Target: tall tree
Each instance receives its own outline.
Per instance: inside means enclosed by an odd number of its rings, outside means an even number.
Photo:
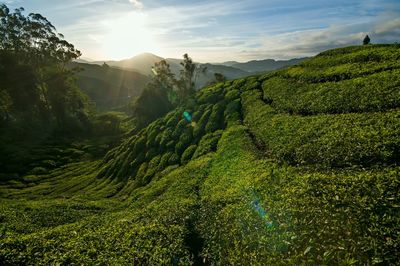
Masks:
[[[72,71],[66,69],[65,65],[73,59],[78,58],[81,54],[73,45],[66,41],[62,35],[58,33],[53,25],[44,17],[39,14],[31,13],[27,16],[23,15],[24,8],[19,8],[11,12],[5,4],[0,4],[0,76],[0,87],[3,97],[2,102],[7,102],[8,115],[0,117],[4,123],[6,117],[12,116],[16,119],[21,119],[28,122],[39,119],[55,119],[61,126],[67,118],[80,119],[84,116],[85,98],[78,90],[74,83]],[[7,97],[3,95],[8,95],[10,100],[4,101]]]
[[[175,106],[187,103],[187,101],[195,91],[195,83],[198,74],[205,71],[205,68],[195,64],[189,56],[186,53],[181,63],[182,69],[180,72],[180,80],[176,79],[174,74],[171,72],[169,64],[164,59],[154,65],[152,69],[153,77],[141,94],[133,103],[132,108],[133,113],[139,122],[139,126],[144,126],[154,120],[168,112]]]
[[[175,79],[175,75],[171,72],[169,64],[164,60],[159,61],[161,62],[156,63],[152,69],[152,71],[154,75],[152,82],[153,87],[158,87],[165,91],[165,93],[167,96],[169,101],[173,104],[177,101],[176,100],[177,80]]]
[[[194,63],[192,59],[187,54],[183,54],[183,61],[180,63],[183,69],[180,72],[180,79],[178,82],[178,93],[179,99],[181,104],[185,103],[188,99],[195,91],[195,86],[198,76],[206,71],[206,67],[203,67],[199,64]]]
[[[366,45],[370,44],[370,38],[367,34],[363,40],[363,45]]]

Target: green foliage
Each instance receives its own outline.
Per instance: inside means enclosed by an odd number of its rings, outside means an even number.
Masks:
[[[168,163],[170,164],[168,165],[173,165],[181,163],[180,162],[180,158],[178,154],[174,153],[169,157]]]
[[[73,62],[67,65],[67,67],[75,70],[76,84],[89,97],[96,110],[101,112],[115,110],[123,111],[131,115],[133,99],[139,96],[150,79],[146,76],[135,71],[106,66],[108,67],[92,64],[88,64]]]
[[[192,145],[188,147],[187,148],[183,153],[181,157],[181,164],[185,164],[189,162],[194,154],[197,148],[197,145]]]
[[[310,164],[328,167],[338,167],[359,165],[366,166],[377,164],[391,164],[398,160],[398,141],[399,133],[398,111],[400,96],[397,89],[399,83],[397,70],[380,71],[367,76],[332,82],[311,83],[286,77],[295,69],[302,69],[312,74],[327,73],[332,69],[339,69],[342,64],[367,52],[371,55],[387,56],[386,52],[395,48],[391,47],[362,48],[351,49],[355,52],[348,53],[346,48],[339,50],[343,52],[328,62],[329,67],[324,66],[321,59],[332,55],[328,53],[324,53],[313,59],[284,71],[280,71],[266,78],[262,85],[262,91],[260,86],[242,94],[245,121],[258,139],[271,155],[280,160],[295,164]],[[311,72],[309,67],[319,66],[319,73]],[[378,61],[382,65],[389,61]],[[338,64],[332,66],[332,61]]]
[[[310,83],[295,81],[277,76],[266,80],[263,84],[264,95],[263,96],[266,102],[271,103],[274,108],[280,111],[305,115],[324,113],[340,113],[380,111],[399,107],[400,99],[400,94],[398,88],[400,85],[399,70],[390,70],[373,74],[368,76],[335,82],[315,83]]]
[[[395,195],[399,185],[398,167],[379,168],[372,170],[344,170],[320,172],[296,167],[280,166],[270,160],[260,159],[259,152],[248,135],[244,126],[233,126],[223,132],[218,149],[210,168],[208,177],[201,187],[201,206],[198,230],[204,238],[203,259],[211,264],[287,265],[338,265],[351,261],[361,264],[368,264],[379,261],[384,264],[394,265],[399,253],[393,249],[399,242],[393,225],[400,222],[397,210],[398,200]],[[261,215],[253,208],[256,200],[265,211],[266,215]]]
[[[223,130],[219,130],[212,133],[209,133],[205,135],[204,136],[199,143],[197,148],[192,158],[197,158],[208,153],[212,152],[216,150],[219,139],[221,137],[222,131]]]
[[[153,84],[149,84],[142,92],[140,96],[136,99],[133,105],[133,113],[137,119],[139,119],[140,123],[140,127],[143,127],[154,121],[156,119],[164,115],[172,109],[172,104],[168,100],[167,92],[159,87]]]
[[[257,96],[247,92],[244,97],[245,121],[254,126],[250,126],[256,136],[276,158],[294,164],[317,164],[327,166],[341,166],[362,165],[366,166],[378,163],[382,164],[395,162],[399,156],[398,152],[399,146],[398,139],[400,135],[399,128],[399,110],[382,113],[327,115],[310,116],[304,117],[285,114],[278,114],[269,106],[264,104]]]
[[[96,116],[95,117],[92,123],[92,128],[93,134],[98,135],[111,135],[120,134],[122,130],[121,129],[121,124],[122,120],[126,118],[123,114],[115,112],[109,112],[107,113],[103,113]]]
[[[303,62],[296,66],[277,72],[286,79],[293,79],[302,82],[318,83],[327,82],[335,82],[365,76],[383,71],[399,69],[400,65],[399,61],[400,55],[400,49],[394,45],[375,45],[371,46],[359,46],[351,47],[329,50],[318,55],[314,58]]]
[[[331,50],[293,67],[264,75],[222,83],[202,89],[190,105],[172,111],[143,128],[126,134],[124,140],[101,160],[90,159],[84,162],[67,164],[60,167],[58,158],[42,158],[35,167],[46,167],[19,179],[0,184],[0,265],[46,264],[227,265],[397,265],[399,260],[400,203],[398,193],[400,187],[399,162],[400,116],[398,102],[398,71],[395,60],[397,48],[393,46],[375,45]],[[89,149],[78,146],[60,150],[71,154],[71,159],[84,158]],[[343,72],[348,64],[361,67],[357,71]],[[182,118],[184,110],[192,114],[192,120]],[[365,71],[372,62],[380,67]]]
[[[86,99],[77,89],[72,78],[72,73],[64,68],[65,64],[80,56],[80,52],[75,49],[73,45],[64,40],[62,35],[57,33],[53,25],[39,14],[32,13],[27,16],[22,15],[23,7],[12,12],[3,3],[0,7],[1,16],[0,27],[0,35],[4,37],[0,41],[0,76],[4,77],[0,82],[2,105],[3,112],[7,113],[0,118],[6,123],[16,122],[10,119],[26,121],[38,119],[49,122],[49,118],[55,118],[59,126],[76,118],[79,121],[84,122],[86,118],[85,103]]]
[[[222,102],[218,102],[218,103],[214,105],[211,113],[206,125],[205,130],[208,133],[213,132],[219,129],[223,129],[225,127],[224,122],[224,118],[223,113],[224,115],[225,104]]]
[[[22,8],[10,11],[5,4],[0,4],[0,66],[0,154],[1,160],[0,164],[1,172],[12,175],[17,174],[23,174],[35,167],[42,167],[37,165],[31,167],[30,164],[37,163],[37,159],[42,156],[34,153],[42,153],[40,146],[52,146],[45,143],[52,141],[56,138],[61,142],[63,137],[79,137],[90,134],[91,125],[87,97],[75,86],[74,72],[66,68],[66,64],[80,56],[80,52],[71,44],[64,40],[63,36],[57,33],[53,25],[45,18],[39,14],[32,13],[25,16]],[[62,165],[65,161],[61,155],[56,160],[58,165]]]
[[[164,59],[154,65],[152,69],[154,75],[152,80],[148,83],[146,87],[132,105],[134,115],[140,122],[140,126],[144,127],[158,118],[161,117],[171,110],[173,106],[181,106],[189,104],[195,92],[194,87],[195,81],[199,71],[201,71],[188,55],[184,53],[184,58],[181,64],[183,68],[181,71],[179,80],[176,79],[171,71],[168,63]],[[170,122],[167,126],[171,126]]]
[[[204,104],[214,104],[223,99],[223,94],[224,90],[222,82],[214,86],[212,86],[206,87],[199,91],[197,95],[197,99],[199,103]]]
[[[195,138],[199,138],[204,134],[207,123],[211,113],[211,108],[207,108],[202,115],[199,121],[197,122],[195,127],[193,131],[193,134]]]
[[[39,14],[32,13],[25,17],[22,13],[24,9],[20,8],[11,13],[5,4],[0,4],[0,35],[4,37],[0,41],[0,51],[11,51],[20,59],[27,60],[27,64],[40,65],[57,62],[65,63],[80,56],[80,52],[75,49],[73,45],[64,40],[62,34],[58,34],[54,26],[45,18]]]
[[[229,127],[232,124],[239,123],[241,120],[241,102],[239,98],[228,103],[226,108],[224,112],[224,119]]]

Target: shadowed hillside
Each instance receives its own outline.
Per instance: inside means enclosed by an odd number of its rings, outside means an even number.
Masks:
[[[98,65],[79,63],[72,63],[70,67],[78,68],[78,72],[76,74],[78,87],[89,96],[90,100],[94,103],[97,109],[103,111],[108,110],[126,105],[135,97],[139,96],[149,79],[147,76],[134,71],[114,68],[107,65],[100,66]]]
[[[399,199],[400,103],[400,47],[396,45],[368,45],[329,50],[290,68],[265,74],[221,83],[201,89],[190,103],[176,109],[134,134],[129,135],[102,159],[70,164],[46,174],[34,174],[0,185],[2,201],[0,221],[0,264],[8,265],[25,264],[157,264],[188,265],[192,264],[233,265],[395,265],[400,259],[398,229],[400,225]]]

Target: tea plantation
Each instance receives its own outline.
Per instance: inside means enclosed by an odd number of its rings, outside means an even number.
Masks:
[[[104,158],[66,164],[45,173],[32,173],[17,181],[3,182],[0,186],[0,265],[264,265],[398,265],[400,258],[400,45],[366,45],[329,50],[290,68],[206,87],[197,92],[195,99],[184,107],[178,108],[136,133],[126,137],[121,144],[107,153]]]

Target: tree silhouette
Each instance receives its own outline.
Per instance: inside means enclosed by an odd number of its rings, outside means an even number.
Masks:
[[[363,45],[366,45],[370,44],[370,38],[367,34],[363,40]]]
[[[46,18],[39,14],[31,13],[27,16],[23,15],[24,8],[19,8],[11,12],[5,4],[0,4],[0,77],[0,89],[1,101],[6,103],[1,112],[0,122],[6,122],[11,115],[16,122],[28,123],[35,122],[39,128],[41,122],[57,121],[58,126],[63,126],[68,122],[80,120],[84,115],[86,98],[80,92],[74,83],[73,71],[67,69],[66,64],[79,57],[81,53],[65,40],[62,34],[57,33],[56,29]]]

